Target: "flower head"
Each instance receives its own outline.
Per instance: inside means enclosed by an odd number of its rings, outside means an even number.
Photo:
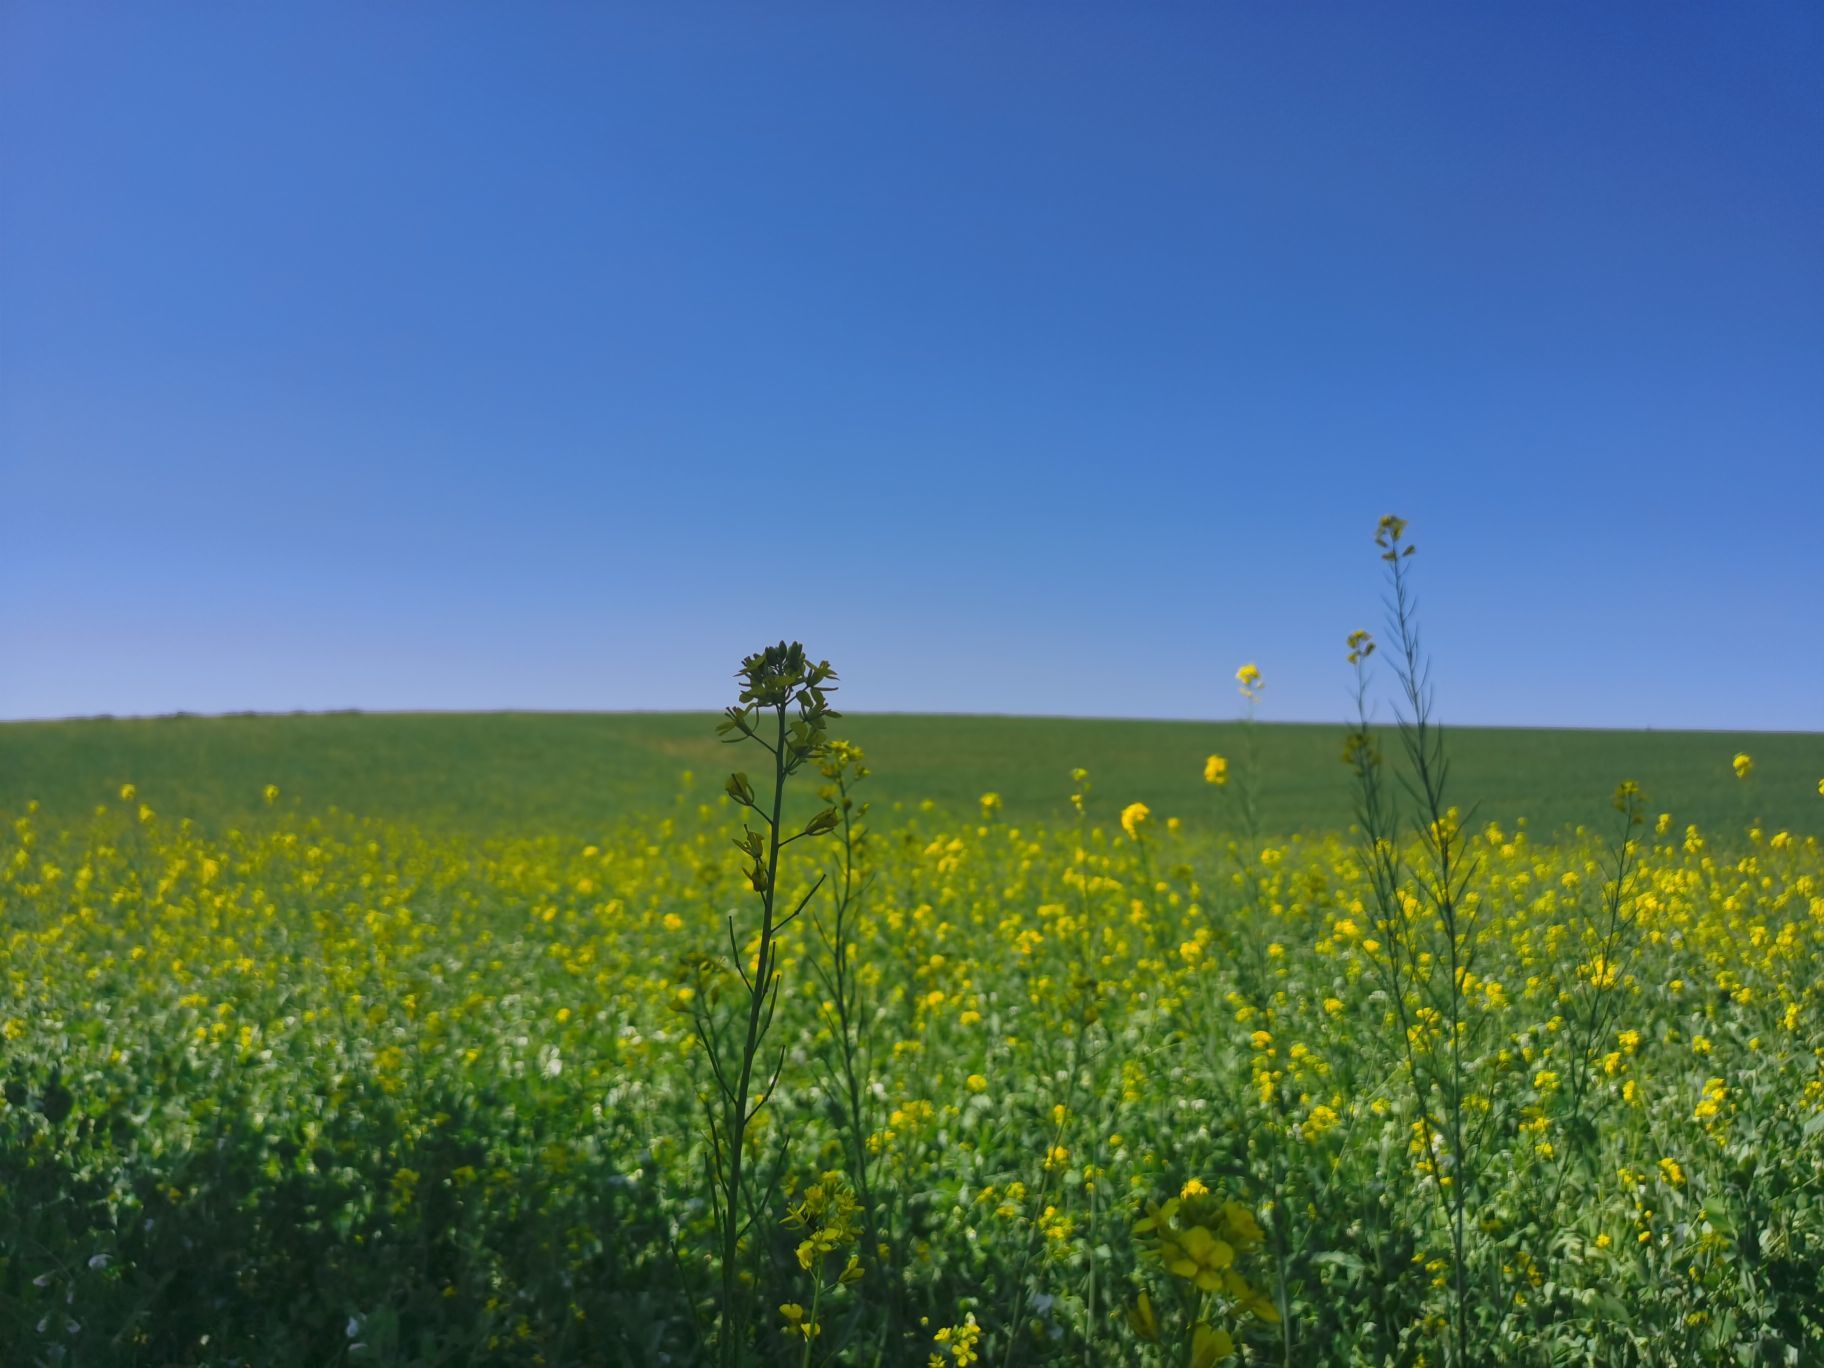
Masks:
[[[807,1236],[796,1248],[797,1259],[803,1270],[812,1270],[827,1256],[838,1253],[856,1242],[860,1232],[859,1206],[843,1174],[830,1171],[804,1190],[801,1201],[790,1210],[784,1222],[787,1227],[804,1230]]]
[[[1218,755],[1210,755],[1206,760],[1204,768],[1204,781],[1208,784],[1219,786],[1226,785],[1228,778],[1228,762],[1225,757]]]
[[[1264,682],[1258,666],[1251,662],[1239,668],[1235,675],[1241,694],[1252,702],[1264,688]]]
[[[1136,841],[1141,840],[1141,829],[1151,818],[1150,810],[1144,803],[1136,802],[1124,808],[1120,815],[1120,823],[1129,838]]]
[[[1390,514],[1381,516],[1378,522],[1375,538],[1376,545],[1385,549],[1384,559],[1390,560],[1402,553],[1397,549],[1407,526],[1406,520],[1395,515]],[[1403,554],[1410,554],[1411,549],[1409,546]]]
[[[1753,768],[1753,760],[1747,753],[1737,753],[1732,762],[1732,767],[1738,780],[1744,780],[1748,778]]]
[[[1206,1292],[1232,1291],[1242,1283],[1230,1271],[1238,1256],[1258,1247],[1264,1235],[1251,1210],[1236,1201],[1221,1201],[1199,1182],[1185,1185],[1184,1195],[1148,1206],[1147,1215],[1135,1224],[1134,1231],[1144,1253],[1158,1260],[1167,1272]]]
[[[802,1305],[794,1302],[782,1304],[779,1309],[784,1322],[782,1328],[787,1335],[800,1335],[808,1340],[820,1336],[821,1326],[810,1317]]]
[[[1192,1368],[1212,1368],[1235,1352],[1234,1340],[1228,1330],[1213,1327],[1205,1323],[1200,1323],[1194,1327],[1191,1360]]]
[[[978,1344],[982,1331],[971,1311],[959,1325],[942,1327],[933,1334],[933,1341],[940,1346],[939,1351],[931,1354],[928,1361],[930,1368],[944,1368],[949,1364],[966,1365],[978,1362],[980,1357]]]

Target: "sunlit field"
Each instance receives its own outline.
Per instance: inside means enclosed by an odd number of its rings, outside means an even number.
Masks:
[[[1823,1355],[1824,855],[1815,832],[1756,820],[1775,801],[1758,755],[1721,753],[1702,780],[1730,821],[1700,826],[1632,797],[1592,803],[1586,833],[1531,833],[1495,808],[1459,834],[1474,957],[1453,996],[1428,977],[1438,918],[1419,882],[1401,885],[1408,923],[1389,922],[1360,829],[1248,835],[1251,799],[1276,785],[1245,725],[1226,754],[1183,753],[1171,808],[1063,768],[1053,818],[1017,816],[991,787],[970,804],[866,812],[869,758],[828,748],[791,785],[832,795],[836,827],[781,853],[779,915],[825,880],[773,942],[779,997],[755,1067],[778,1084],[752,1118],[728,1305],[716,1157],[727,1141],[706,1042],[739,1043],[761,934],[736,801],[716,779],[682,773],[580,837],[357,818],[256,786],[232,817],[171,807],[154,784],[112,783],[80,820],[16,807],[6,832],[0,953],[6,1102],[0,1110],[0,1311],[6,1363],[696,1363],[726,1351],[764,1363],[1441,1363],[1460,1313],[1476,1362],[1809,1363]],[[1341,726],[1328,749],[1342,803],[1351,791]],[[1424,833],[1406,831],[1406,870],[1428,868]]]
[[[0,3],[0,1368],[1824,1368],[1824,0],[1498,4],[267,3]]]
[[[1813,737],[1657,738],[1484,732],[1463,749],[1499,775],[1494,804],[1461,799],[1418,638],[1404,522],[1379,523],[1391,649],[1350,633],[1357,715],[1329,732],[1259,725],[1266,676],[1250,661],[1234,672],[1242,719],[1223,728],[998,719],[844,719],[832,666],[783,641],[746,657],[723,717],[620,719],[618,756],[552,742],[591,719],[495,719],[498,765],[397,763],[399,748],[489,719],[101,720],[11,729],[15,774],[45,777],[55,802],[20,801],[1,864],[0,1328],[6,1360],[44,1364],[1046,1364],[1815,1363],[1824,1352],[1824,784]],[[1616,751],[1671,776],[1683,813],[1624,776],[1573,825],[1562,810]],[[951,757],[939,796],[874,803],[896,731],[904,756]],[[365,728],[376,815],[347,791],[360,772],[322,738]],[[314,803],[247,772],[261,762],[320,795]],[[1069,766],[1056,741],[1075,735],[1097,764]],[[709,780],[679,762],[724,760]]]

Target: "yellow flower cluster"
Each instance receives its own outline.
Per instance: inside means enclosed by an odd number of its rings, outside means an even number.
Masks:
[[[1134,1224],[1134,1234],[1143,1252],[1174,1277],[1184,1280],[1203,1292],[1217,1294],[1242,1311],[1268,1321],[1278,1318],[1272,1303],[1250,1285],[1236,1263],[1259,1249],[1265,1235],[1252,1211],[1235,1200],[1221,1200],[1199,1181],[1192,1179],[1181,1191],[1181,1195],[1147,1206],[1146,1214]]]
[[[969,1312],[960,1324],[940,1328],[933,1334],[933,1341],[940,1347],[928,1357],[928,1368],[948,1368],[977,1363],[980,1357],[978,1348],[982,1333],[973,1312]]]
[[[950,1368],[1038,1322],[1057,1330],[1059,1361],[1218,1363],[1273,1335],[1284,1288],[1264,1235],[1344,1258],[1390,1227],[1435,1261],[1437,1193],[1455,1182],[1441,1123],[1381,1085],[1453,1028],[1417,991],[1398,1005],[1380,976],[1398,915],[1428,926],[1438,913],[1410,889],[1390,914],[1378,909],[1364,850],[1348,833],[1268,833],[1255,842],[1155,821],[1143,801],[1102,816],[1079,773],[1051,822],[1002,821],[998,802],[884,816],[870,840],[847,969],[867,1036],[859,1138],[836,1129],[825,1070],[849,1007],[825,980],[828,886],[782,936],[770,1070],[786,1063],[755,1140],[773,1214],[749,1239],[778,1241],[777,1283],[755,1288],[751,1324],[834,1358],[845,1326],[896,1292],[915,1305],[952,1305],[958,1287],[1070,1289],[1015,1325],[967,1315],[916,1346]],[[553,1345],[576,1323],[570,1297],[539,1304],[513,1254],[527,1212],[551,1213],[549,1256],[572,1289],[601,1284],[601,1194],[640,1193],[677,1246],[640,1250],[640,1266],[702,1271],[713,1256],[699,1100],[710,1068],[698,1029],[742,1000],[752,929],[727,917],[746,887],[726,856],[729,800],[713,789],[599,829],[473,836],[307,811],[274,796],[242,830],[189,821],[159,792],[108,784],[109,813],[65,830],[19,813],[0,829],[0,1030],[12,1086],[0,1100],[0,1171],[83,1165],[102,1191],[143,1195],[189,1184],[180,1169],[136,1187],[155,1156],[197,1153],[217,1116],[254,1116],[245,1221],[285,1222],[262,1194],[303,1189],[346,1229],[386,1226],[345,1251],[367,1281],[387,1278],[391,1233],[456,1209],[491,1261],[473,1308],[509,1344],[520,1314]],[[1805,1258],[1824,1242],[1799,1194],[1824,1121],[1824,847],[1807,831],[1698,829],[1679,813],[1629,830],[1636,849],[1617,932],[1598,916],[1613,874],[1599,839],[1459,816],[1440,823],[1472,866],[1478,953],[1463,973],[1464,1109],[1488,1147],[1475,1191],[1497,1225],[1562,1186],[1567,1198],[1513,1282],[1527,1296],[1548,1249],[1605,1252],[1544,1276],[1567,1296],[1684,1297],[1664,1318],[1751,1316],[1711,1267],[1743,1174],[1766,1175],[1743,1207]],[[1390,1335],[1422,1336],[1444,1268],[1385,1292]],[[869,1223],[846,1166],[863,1161],[884,1224]],[[121,1139],[86,1118],[104,1111],[146,1119]],[[1283,1305],[1327,1294],[1309,1266]],[[1095,1268],[1101,1304],[1092,1322],[1078,1293]],[[15,1186],[0,1188],[0,1219],[23,1219]],[[1658,1261],[1638,1277],[1615,1261],[1638,1250]],[[1184,1176],[1220,1154],[1220,1184]],[[89,1107],[79,1134],[48,1119]],[[34,1325],[68,1288],[30,1303]],[[1230,773],[1218,755],[1203,762],[1212,785]]]
[[[799,1200],[791,1209],[784,1223],[788,1228],[807,1232],[796,1248],[796,1257],[800,1267],[808,1271],[816,1269],[823,1259],[855,1245],[859,1235],[859,1206],[845,1176],[839,1171],[824,1173],[819,1181],[807,1187]],[[853,1281],[861,1275],[858,1260],[852,1255],[841,1276],[843,1281]]]
[[[1143,827],[1150,821],[1151,812],[1145,803],[1135,802],[1125,807],[1120,814],[1120,825],[1130,840],[1140,841]]]

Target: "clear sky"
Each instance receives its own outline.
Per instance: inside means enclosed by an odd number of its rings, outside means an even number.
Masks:
[[[787,635],[837,664],[851,708],[1232,717],[1236,665],[1260,662],[1265,718],[1336,718],[1346,707],[1345,633],[1379,621],[1375,518],[1407,516],[1444,717],[1462,722],[1821,729],[1824,715],[1824,7],[1799,3],[1199,4],[113,4],[0,1],[0,716],[335,708],[700,708],[727,703],[740,655]]]

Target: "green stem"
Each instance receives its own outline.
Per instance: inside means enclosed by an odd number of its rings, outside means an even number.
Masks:
[[[725,1188],[722,1272],[723,1316],[721,1359],[730,1368],[739,1363],[740,1335],[737,1301],[741,1187],[749,1100],[753,1079],[753,1068],[763,1033],[761,1020],[772,975],[772,941],[786,766],[786,705],[776,705],[777,743],[774,753],[774,788],[769,828],[769,847],[762,901],[761,940],[749,989],[749,1011],[739,1079],[727,1113],[726,1129],[729,1158]]]
[[[808,1318],[801,1361],[801,1368],[809,1368],[812,1360],[812,1348],[818,1325],[818,1316],[823,1285],[820,1274],[814,1282],[813,1299]]]

